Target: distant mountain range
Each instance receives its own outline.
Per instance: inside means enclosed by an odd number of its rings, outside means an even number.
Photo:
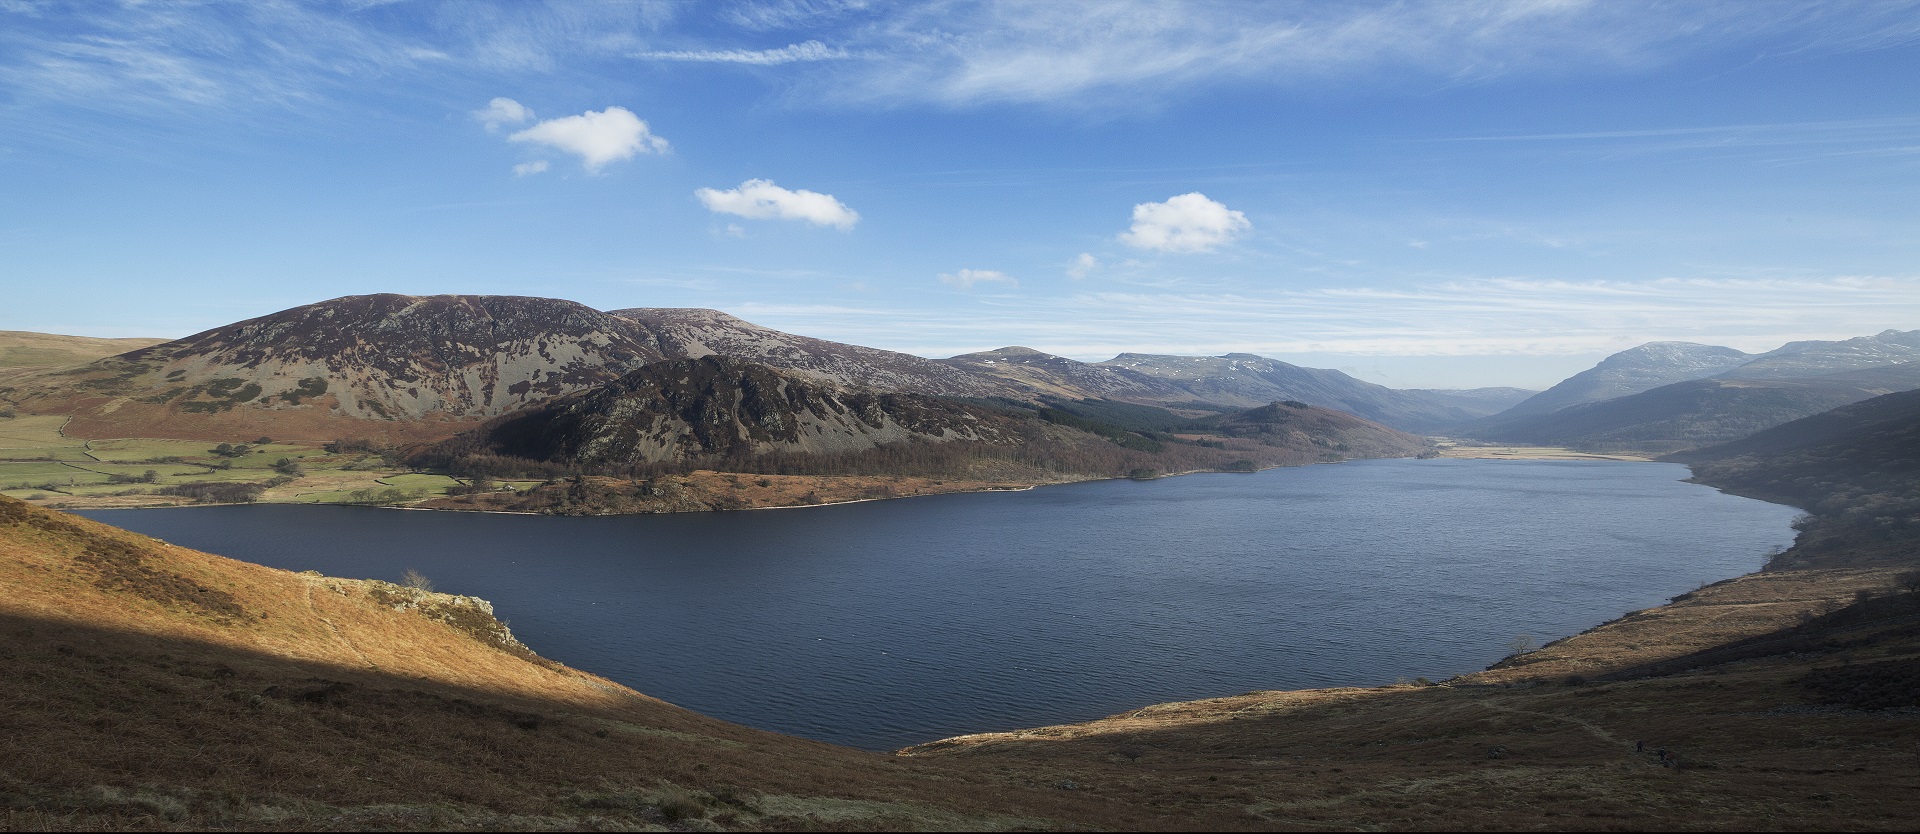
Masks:
[[[1487,440],[1610,451],[1668,452],[1732,441],[1784,423],[1883,394],[1920,388],[1920,331],[1886,331],[1877,335],[1838,341],[1801,341],[1756,356],[1725,347],[1678,342],[1650,343],[1610,356],[1601,363],[1503,412],[1455,428],[1457,434]]]
[[[1189,419],[1290,401],[1339,410],[1403,431],[1511,442],[1616,450],[1669,451],[1731,440],[1774,425],[1876,395],[1920,386],[1920,331],[1891,331],[1847,340],[1794,342],[1758,355],[1713,345],[1660,341],[1630,348],[1538,394],[1508,387],[1462,390],[1394,389],[1366,382],[1336,370],[1307,368],[1247,353],[1200,357],[1125,353],[1103,362],[1082,362],[1018,346],[938,360],[795,335],[706,309],[632,308],[603,312],[567,300],[516,296],[411,296],[385,294],[337,298],[268,315],[69,367],[118,343],[1,333],[0,357],[43,362],[0,373],[0,405],[31,413],[71,414],[75,436],[166,436],[223,439],[262,434],[293,438],[379,437],[394,442],[444,439],[488,421],[600,388],[657,363],[718,357],[777,373],[782,388],[842,405],[844,396],[907,395],[1036,404],[1087,402],[1125,403],[1167,409],[1170,419]],[[866,432],[844,424],[848,443]]]
[[[298,307],[68,368],[25,374],[0,387],[0,398],[30,412],[73,414],[75,432],[109,436],[140,432],[225,438],[255,431],[293,437],[377,436],[414,440],[449,436],[474,421],[489,419],[614,381],[651,363],[719,355],[822,383],[886,392],[956,397],[1107,399],[1171,406],[1191,416],[1288,400],[1343,410],[1405,430],[1426,432],[1492,413],[1515,398],[1512,388],[1475,392],[1395,391],[1331,370],[1310,369],[1244,353],[1215,358],[1123,355],[1103,363],[1085,363],[1017,347],[941,360],[782,333],[709,309],[634,308],[603,312],[566,300],[513,296],[411,296],[384,294],[346,297]]]
[[[1124,353],[1101,363],[1085,363],[1019,347],[955,357],[943,361],[994,376],[1030,392],[1073,397],[1093,397],[1157,403],[1168,406],[1250,408],[1288,399],[1340,410],[1406,431],[1435,432],[1499,410],[1528,392],[1507,388],[1455,391],[1399,390],[1362,381],[1336,370],[1306,368],[1253,354],[1237,353],[1216,357],[1193,357]]]

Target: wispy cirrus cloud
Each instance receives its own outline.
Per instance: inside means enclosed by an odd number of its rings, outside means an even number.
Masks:
[[[1204,84],[1325,85],[1416,77],[1456,84],[1523,75],[1634,71],[1725,48],[1770,54],[1886,49],[1920,40],[1920,17],[1911,3],[1772,2],[1651,5],[1583,0],[1400,0],[1331,4],[1121,0],[1063,3],[963,0],[878,6],[860,2],[760,2],[713,11],[673,2],[593,3],[474,2],[402,15],[379,3],[213,2],[192,3],[10,4],[0,7],[0,83],[24,99],[84,102],[93,107],[159,110],[182,103],[279,104],[325,99],[361,82],[429,74],[445,80],[466,72],[545,73],[618,59],[762,65],[807,64],[808,100],[889,104],[907,101],[962,106],[1018,101],[1067,106],[1144,105]],[[791,41],[775,48],[661,49],[661,43],[722,42],[734,33],[760,43],[782,34]]]
[[[1609,353],[1647,341],[1676,340],[1721,344],[1751,351],[1771,349],[1789,340],[1849,338],[1889,328],[1912,329],[1920,319],[1920,276],[1844,276],[1806,279],[1712,278],[1582,282],[1527,279],[1471,279],[1407,287],[1359,287],[1227,292],[1085,292],[1053,297],[1024,296],[1015,301],[980,295],[976,306],[856,311],[768,306],[751,310],[770,319],[760,323],[823,337],[931,356],[947,356],[1017,343],[1080,359],[1103,359],[1123,351],[1203,355],[1244,352],[1283,357],[1289,354],[1337,354],[1357,356],[1541,356]]]
[[[994,270],[980,270],[964,268],[951,273],[940,274],[937,279],[942,283],[963,290],[969,290],[978,284],[987,283],[1007,284],[1011,287],[1017,287],[1018,283],[1016,279],[1002,272]]]
[[[1316,85],[1382,77],[1438,79],[1446,83],[1470,83],[1518,75],[1633,71],[1712,49],[1760,43],[1773,52],[1873,50],[1920,39],[1920,19],[1907,4],[1682,4],[1658,6],[1577,0],[1416,0],[1335,4],[1210,2],[1148,2],[1018,3],[989,0],[954,0],[895,8],[836,38],[856,50],[890,58],[834,75],[824,91],[842,99],[913,100],[952,105],[1012,102],[1069,104],[1132,102],[1211,82]]]
[[[816,39],[773,49],[749,50],[744,49],[653,51],[635,53],[632,57],[648,60],[709,63],[732,63],[767,66],[792,63],[837,60],[853,57],[847,50],[831,48]]]

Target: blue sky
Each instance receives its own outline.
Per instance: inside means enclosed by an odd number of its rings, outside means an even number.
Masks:
[[[1259,353],[1402,387],[1545,386],[1620,348],[1668,338],[1763,350],[1791,340],[1920,328],[1920,6],[1895,2],[881,3],[196,2],[64,4],[0,0],[0,328],[106,336],[174,336],[339,295],[376,292],[542,294],[599,307],[708,306],[792,332],[938,357],[1017,343],[1086,360],[1121,352]]]

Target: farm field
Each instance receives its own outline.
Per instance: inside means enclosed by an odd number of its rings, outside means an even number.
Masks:
[[[446,475],[409,472],[378,453],[362,449],[329,451],[324,444],[275,442],[267,438],[237,439],[225,443],[161,438],[123,438],[84,440],[65,436],[61,429],[68,419],[60,416],[18,416],[0,419],[0,495],[65,509],[176,505],[186,503],[226,503],[246,499],[270,503],[363,503],[402,504],[444,496],[463,481]]]

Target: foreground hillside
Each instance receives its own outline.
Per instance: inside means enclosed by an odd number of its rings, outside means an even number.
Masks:
[[[543,659],[514,642],[483,602],[384,583],[288,573],[195,552],[0,497],[0,625],[8,674],[0,677],[0,757],[0,829],[205,828],[338,829],[506,828],[619,829],[665,825],[778,829],[1041,828],[1078,824],[1134,829],[1200,825],[1232,815],[1187,820],[1166,809],[1126,806],[977,768],[922,764],[766,733],[711,720]]]

